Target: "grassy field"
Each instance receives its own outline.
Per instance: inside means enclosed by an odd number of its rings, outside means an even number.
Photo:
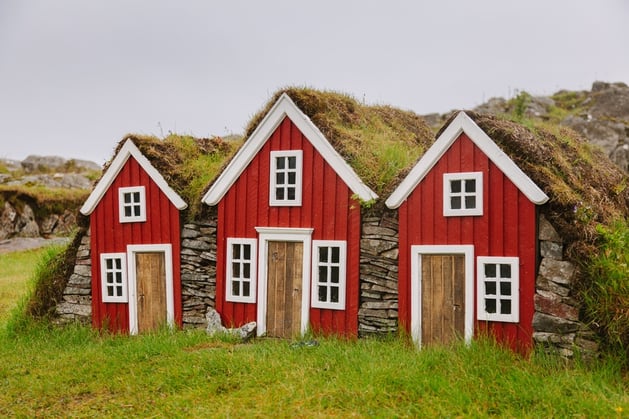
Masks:
[[[629,385],[618,363],[606,359],[591,366],[569,365],[539,354],[525,360],[484,340],[465,346],[417,351],[401,339],[347,341],[317,338],[316,345],[270,339],[259,339],[247,344],[207,336],[202,332],[172,332],[166,329],[152,335],[135,337],[100,335],[85,327],[54,328],[44,324],[32,324],[17,335],[4,326],[0,336],[0,416],[215,417],[346,417],[350,416],[369,417],[501,416],[512,417],[625,417],[629,411]],[[28,255],[14,253],[8,259],[24,260],[23,275],[28,276],[33,267]],[[7,256],[2,255],[1,289],[22,286],[18,278],[10,285],[4,279]]]
[[[28,279],[32,273],[35,266],[45,251],[44,249],[37,249],[28,251],[0,254],[0,322],[5,321],[10,309],[15,306],[17,301],[24,296],[27,290],[28,283]]]

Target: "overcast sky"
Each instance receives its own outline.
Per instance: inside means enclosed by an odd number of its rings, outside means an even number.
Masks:
[[[341,0],[187,1],[135,0],[0,0],[0,157],[20,160],[31,154],[80,158],[102,163],[109,159],[117,142],[128,132],[159,135],[173,132],[203,136],[241,133],[251,116],[281,87],[294,85],[342,91],[368,103],[388,104],[422,114],[475,107],[493,96],[509,97],[518,89],[545,96],[562,89],[589,90],[594,80],[629,82],[629,0],[535,0],[519,1],[487,0],[345,1]]]

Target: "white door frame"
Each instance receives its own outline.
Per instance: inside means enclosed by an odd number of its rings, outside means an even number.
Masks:
[[[473,334],[474,294],[474,245],[412,245],[410,255],[411,261],[411,336],[418,347],[421,348],[421,338],[422,334],[421,321],[422,304],[421,285],[421,256],[424,254],[462,254],[465,256],[465,302],[464,339],[466,344],[470,344]]]
[[[137,297],[136,261],[135,256],[136,253],[164,253],[165,257],[166,298],[167,320],[168,327],[174,327],[174,300],[173,277],[172,248],[172,244],[146,244],[144,245],[128,245],[127,250],[129,289],[129,333],[135,336],[138,332]]]
[[[300,330],[302,335],[307,331],[309,320],[310,292],[309,282],[310,278],[311,252],[311,239],[313,228],[293,228],[271,227],[254,227],[259,234],[258,253],[258,276],[257,299],[257,335],[261,336],[266,333],[267,298],[268,270],[268,241],[301,242],[303,246],[302,285],[301,318]]]

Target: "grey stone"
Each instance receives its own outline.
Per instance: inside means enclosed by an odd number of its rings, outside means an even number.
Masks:
[[[200,232],[196,230],[188,228],[184,228],[181,233],[181,238],[189,238],[191,239],[196,238],[200,236]]]
[[[182,247],[190,248],[191,249],[204,250],[208,250],[210,249],[210,245],[206,242],[201,240],[197,240],[185,239],[182,242]]]
[[[571,284],[575,273],[575,266],[571,262],[565,261],[560,261],[547,258],[544,258],[540,264],[539,275],[544,278],[555,283],[568,285]]]
[[[555,229],[542,213],[539,219],[539,240],[548,241],[559,242],[559,243],[563,242],[562,238],[559,235]]]
[[[544,241],[540,241],[540,253],[542,257],[557,260],[563,260],[563,246],[560,242]]]
[[[75,265],[73,273],[81,276],[90,278],[91,276],[91,266],[85,265]]]
[[[539,312],[535,312],[533,319],[533,328],[535,332],[548,332],[564,334],[568,333],[575,332],[579,329],[579,323],[563,319]]]

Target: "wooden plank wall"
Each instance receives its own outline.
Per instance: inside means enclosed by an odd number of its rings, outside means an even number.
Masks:
[[[532,346],[532,331],[533,303],[536,269],[536,208],[466,135],[462,134],[399,209],[400,246],[399,251],[399,314],[401,326],[410,331],[410,245],[458,245],[473,244],[475,256],[520,256],[520,323],[475,322],[475,334],[489,332],[502,342],[508,343],[513,349],[525,351]],[[482,171],[484,187],[484,216],[444,217],[442,203],[443,198],[442,177],[443,173]],[[476,278],[476,263],[473,274]]]
[[[175,306],[175,324],[182,326],[180,266],[180,215],[178,211],[132,156],[130,157],[90,217],[92,262],[92,323],[95,328],[106,327],[113,331],[128,332],[128,303],[102,303],[100,280],[100,253],[110,253],[125,252],[128,244],[172,244],[173,282]],[[120,223],[118,215],[118,191],[119,187],[142,186],[146,187],[147,213],[147,221],[138,223]]]
[[[286,117],[217,206],[219,217],[217,252],[217,310],[221,314],[226,325],[238,326],[256,319],[257,304],[225,302],[225,273],[226,237],[257,238],[256,226],[273,227],[314,228],[312,240],[347,240],[347,288],[346,311],[310,308],[310,324],[315,331],[351,336],[357,335],[359,294],[360,204],[352,197],[352,192],[292,122]],[[303,149],[303,176],[302,205],[298,207],[269,207],[269,176],[270,152],[277,150],[296,150]]]

